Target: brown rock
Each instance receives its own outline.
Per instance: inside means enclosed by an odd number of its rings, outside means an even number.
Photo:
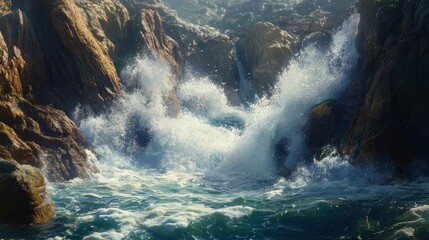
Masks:
[[[45,1],[46,6],[50,11],[50,16],[54,30],[58,35],[66,51],[70,53],[71,60],[77,68],[77,81],[81,82],[83,86],[82,91],[83,95],[95,100],[104,100],[113,97],[115,93],[119,91],[119,79],[117,75],[116,70],[109,56],[103,50],[101,46],[89,30],[85,24],[82,15],[73,0],[55,1]]]
[[[0,209],[0,222],[13,225],[22,224],[38,224],[47,222],[53,218],[54,214],[54,205],[46,191],[46,182],[40,170],[29,166],[20,165],[12,162],[8,162],[0,159],[0,205],[2,206]]]
[[[240,100],[236,91],[238,88],[238,75],[234,60],[234,42],[226,35],[221,33],[215,28],[194,25],[179,18],[173,12],[157,1],[151,4],[138,4],[134,1],[126,1],[132,6],[138,6],[142,8],[156,11],[162,19],[162,26],[166,35],[172,38],[179,46],[182,57],[183,66],[192,67],[191,71],[208,76],[216,83],[224,89],[230,103],[239,104]]]
[[[0,18],[0,61],[3,63],[0,67],[0,89],[3,88],[3,92],[9,95],[17,96],[31,94],[32,88],[39,88],[44,82],[46,77],[44,71],[44,56],[38,42],[33,28],[26,14],[20,10],[16,10]]]
[[[239,58],[243,66],[245,71],[249,73],[252,80],[254,88],[259,95],[270,94],[272,89],[277,81],[277,77],[281,71],[288,63],[292,56],[294,46],[298,40],[292,36],[271,23],[256,23],[247,30],[237,43],[237,49]]]
[[[61,111],[50,107],[34,105],[24,101],[0,102],[0,157],[9,160],[14,160],[23,164],[29,164],[36,167],[45,169],[48,178],[55,181],[64,180],[69,180],[78,177],[84,178],[97,171],[97,167],[91,161],[86,151],[88,147],[85,140],[79,133],[75,124]]]
[[[94,36],[102,45],[104,51],[109,53],[112,59],[113,58],[117,57],[119,53],[123,50],[124,41],[126,38],[128,33],[127,28],[127,24],[129,20],[129,13],[119,0],[83,0],[75,2],[81,10],[85,19],[87,25]]]
[[[134,36],[132,40],[136,50],[141,52],[145,52],[154,57],[160,59],[167,61],[178,78],[181,78],[182,66],[182,58],[178,44],[175,41],[165,34],[162,24],[162,20],[161,17],[157,11],[150,9],[141,9],[133,21],[132,28],[132,33]]]

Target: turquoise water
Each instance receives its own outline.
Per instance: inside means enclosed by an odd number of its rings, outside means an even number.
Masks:
[[[311,44],[300,52],[279,77],[277,86],[272,97],[258,99],[243,106],[230,106],[221,88],[205,77],[187,75],[178,86],[172,84],[169,64],[140,56],[123,71],[122,78],[129,89],[127,95],[117,101],[109,112],[101,115],[84,114],[76,109],[75,120],[94,149],[87,154],[99,165],[100,173],[87,180],[78,179],[67,183],[49,185],[49,192],[56,206],[56,217],[49,223],[38,226],[16,227],[0,226],[0,238],[9,239],[247,239],[429,239],[429,179],[418,179],[411,181],[388,181],[390,175],[369,169],[361,170],[350,165],[347,158],[336,157],[335,153],[321,161],[302,166],[306,151],[305,138],[302,132],[308,113],[314,105],[326,99],[335,98],[347,83],[348,74],[356,64],[357,55],[354,41],[360,16],[352,15],[334,35],[330,48],[321,50]],[[284,159],[284,167],[294,173],[287,179],[278,177],[277,162],[274,155],[274,146],[283,138],[288,138],[288,156]],[[179,116],[170,116],[164,96],[177,88],[177,98],[182,108]]]
[[[91,180],[79,180],[65,184],[52,185],[50,190],[57,207],[57,214],[52,222],[44,225],[14,228],[0,227],[2,238],[46,239],[50,238],[57,239],[428,239],[429,235],[429,179],[420,179],[415,181],[386,184],[369,183],[365,180],[349,179],[334,179],[324,178],[289,181],[278,179],[262,182],[243,183],[224,181],[216,181],[193,175],[140,171],[133,169],[110,169],[103,174],[95,177]]]

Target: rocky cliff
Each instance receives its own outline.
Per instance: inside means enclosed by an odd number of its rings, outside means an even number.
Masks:
[[[358,5],[361,16],[357,46],[361,55],[357,69],[352,78],[351,84],[342,99],[348,112],[340,115],[342,119],[347,125],[341,137],[331,138],[326,139],[322,145],[335,143],[343,154],[350,155],[355,164],[362,166],[393,164],[400,174],[404,174],[415,161],[425,159],[429,156],[428,146],[429,142],[429,132],[427,126],[429,119],[429,100],[427,92],[429,88],[429,72],[427,68],[429,60],[429,2],[421,0],[385,0],[379,1],[361,0]],[[329,113],[325,113],[325,118],[330,118]],[[325,136],[316,136],[319,140]]]

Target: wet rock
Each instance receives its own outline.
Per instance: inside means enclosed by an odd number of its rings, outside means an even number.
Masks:
[[[284,67],[286,67],[293,54],[293,49],[297,41],[297,39],[273,24],[268,22],[264,23],[257,23],[250,27],[244,34],[237,43],[237,49],[239,58],[244,68],[245,72],[249,73],[253,83],[253,86],[258,95],[270,95],[272,89],[277,82],[277,77]]]
[[[328,31],[342,24],[343,20],[349,15],[357,0],[304,0],[297,3],[293,1],[257,0],[252,0],[237,4],[228,7],[222,21],[217,25],[222,29],[235,29],[238,27],[245,27],[260,22],[270,22],[278,26],[282,29],[301,38],[313,32],[319,32]]]
[[[364,165],[389,161],[394,163],[402,173],[415,159],[428,159],[429,132],[427,126],[429,119],[429,81],[429,71],[427,67],[429,63],[429,32],[427,27],[429,23],[429,2],[417,0],[405,1],[378,1],[360,0],[359,5],[359,10],[361,14],[358,42],[361,58],[358,64],[359,68],[354,76],[346,96],[349,100],[350,115],[354,116],[350,122],[350,128],[344,139],[342,146],[345,153],[353,156],[356,164]]]
[[[238,88],[237,71],[234,60],[234,43],[227,35],[220,33],[216,28],[195,25],[181,19],[163,4],[157,3],[155,4],[141,4],[140,7],[147,10],[153,10],[157,12],[161,18],[162,22],[162,26],[165,34],[171,38],[178,44],[182,58],[182,63],[185,69],[192,67],[191,71],[196,73],[209,76],[215,83],[224,88],[227,96],[230,102],[235,104],[239,104],[239,98],[236,91]]]
[[[323,102],[316,106],[311,110],[309,120],[307,124],[307,141],[311,154],[317,159],[323,158],[324,150],[326,146],[332,145],[338,142],[338,139],[344,128],[343,121],[345,116],[345,112],[342,105],[338,102],[334,100],[328,100]]]
[[[149,56],[166,62],[170,65],[172,72],[170,79],[173,85],[177,85],[182,76],[182,57],[179,45],[171,38],[165,34],[163,27],[161,18],[158,12],[152,9],[141,9],[133,18],[130,25],[130,31],[131,29],[130,38],[135,52],[147,54]],[[175,89],[174,89],[164,96],[165,106],[167,106],[167,111],[170,116],[177,116],[180,111],[180,106]]]
[[[88,155],[89,147],[83,137],[79,132],[75,124],[61,111],[51,107],[36,105],[30,103],[26,101],[0,101],[0,157],[12,161],[16,161],[22,164],[28,164],[38,168],[45,169],[48,178],[54,181],[70,180],[77,177],[85,178],[90,176],[91,173],[97,172],[97,168]]]
[[[46,191],[46,182],[40,170],[32,167],[18,164],[0,159],[0,223],[4,223],[13,225],[24,224],[38,224],[47,222],[54,217],[54,205]]]
[[[24,12],[18,9],[5,15],[0,18],[0,93],[15,96],[27,95],[31,93],[33,88],[37,88],[43,83],[46,76],[44,70],[45,66],[44,61],[44,56],[30,21]]]
[[[132,36],[132,41],[137,51],[148,53],[149,55],[159,59],[167,61],[172,68],[173,71],[180,79],[182,70],[182,58],[178,44],[171,38],[165,34],[162,23],[161,17],[157,11],[150,9],[141,9],[133,20],[131,27]]]

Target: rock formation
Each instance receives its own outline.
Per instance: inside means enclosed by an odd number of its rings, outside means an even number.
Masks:
[[[29,166],[20,165],[16,163],[3,160],[0,159],[0,223],[4,223],[13,225],[24,224],[37,224],[49,221],[54,215],[54,206],[46,191],[45,180],[40,170]]]
[[[136,11],[135,9],[142,9],[134,13],[138,16],[145,12],[147,18],[150,11],[157,13],[153,16],[160,16],[163,31],[167,38],[167,44],[173,40],[177,43],[179,48],[174,47],[174,59],[183,66],[183,70],[190,70],[195,73],[210,76],[213,81],[224,88],[230,102],[234,104],[239,104],[239,98],[236,91],[238,88],[237,71],[234,60],[234,42],[226,35],[221,33],[215,28],[199,26],[182,20],[173,12],[164,5],[158,1],[139,1],[125,0],[125,4]],[[181,61],[177,60],[178,53],[180,49]]]
[[[403,169],[414,160],[428,157],[429,132],[427,126],[429,119],[429,98],[427,92],[429,88],[429,71],[426,67],[429,61],[429,2],[420,0],[404,1],[375,1],[361,0],[359,5],[362,21],[360,26],[361,68],[351,87],[358,89],[360,87],[365,94],[363,100],[358,97],[356,101],[362,104],[362,108],[358,110],[345,141],[346,153],[354,155],[357,163],[364,164],[368,161],[382,161],[386,159],[393,161]]]
[[[125,51],[127,47],[125,42],[129,33],[127,25],[130,19],[128,11],[119,0],[81,0],[76,2],[89,29],[98,42],[102,45],[104,51],[109,53],[110,57],[113,59],[121,55]]]
[[[284,67],[286,66],[293,55],[294,50],[294,46],[297,42],[297,39],[273,24],[268,22],[264,23],[257,23],[250,27],[239,40],[237,43],[237,49],[239,58],[244,67],[244,71],[248,74],[252,81],[253,87],[258,95],[270,95],[276,82],[277,77]]]
[[[429,2],[417,0],[405,1],[400,0],[386,1],[359,0],[359,11],[361,15],[357,45],[361,56],[349,87],[340,100],[346,104],[347,113],[337,115],[349,124],[345,131],[339,131],[342,136],[335,144],[344,155],[349,155],[356,165],[360,166],[394,164],[399,174],[406,174],[408,169],[413,162],[420,159],[427,159],[429,152],[427,148],[429,144],[429,133],[426,128],[429,120],[429,100],[427,92],[429,88],[429,72],[426,66],[429,62],[429,28]],[[323,137],[317,136],[318,139],[326,138],[324,142],[317,145],[330,144],[329,133],[325,133]]]

